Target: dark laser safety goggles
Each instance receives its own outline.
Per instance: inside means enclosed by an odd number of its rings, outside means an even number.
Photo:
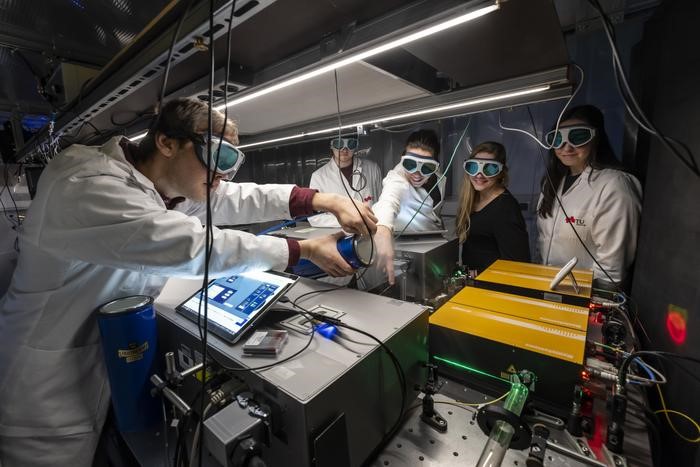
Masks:
[[[438,171],[439,163],[430,157],[423,156],[409,152],[406,152],[401,159],[402,166],[406,172],[411,174],[419,171],[421,175],[428,176]]]
[[[580,147],[590,142],[596,134],[596,129],[586,126],[571,126],[551,131],[545,135],[545,140],[548,145],[556,149],[561,148],[565,143],[569,143],[572,147]]]
[[[464,169],[467,174],[471,176],[476,176],[480,173],[485,177],[490,178],[496,176],[502,172],[504,165],[500,162],[489,159],[480,159],[472,158],[464,161]]]
[[[190,138],[194,144],[195,151],[201,163],[210,169],[210,171],[223,175],[229,175],[231,179],[239,169],[245,160],[245,156],[243,152],[227,141],[217,136],[212,136],[211,143],[211,159],[208,165],[206,161],[208,151],[206,135],[197,135],[197,138]]]
[[[334,138],[331,142],[331,148],[337,150],[341,150],[345,148],[351,151],[357,150],[358,144],[358,140],[355,138]]]

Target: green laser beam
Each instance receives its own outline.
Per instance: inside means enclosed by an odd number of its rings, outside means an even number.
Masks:
[[[512,385],[512,383],[510,380],[499,377],[466,365],[461,363],[457,362],[434,355],[433,358],[439,361],[441,361],[462,369],[481,375],[485,376],[505,382]]]

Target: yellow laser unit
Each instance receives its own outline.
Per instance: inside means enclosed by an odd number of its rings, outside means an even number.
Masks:
[[[558,272],[560,268],[527,263],[503,260],[498,260],[476,277],[475,282],[476,287],[484,288],[551,301],[587,307],[589,303],[592,289],[593,274],[591,270],[574,269],[572,272],[578,284],[579,289],[576,293],[570,277],[565,277],[555,290],[550,290],[549,285]]]
[[[580,288],[578,293],[574,292],[570,281],[554,293],[547,289],[559,268],[499,260],[477,277],[473,285],[464,288],[430,316],[430,355],[478,368],[496,376],[507,377],[509,373],[525,369],[533,371],[538,379],[534,396],[546,406],[568,409],[574,386],[578,381],[584,360],[592,276],[592,271],[574,270]],[[489,390],[488,382],[449,365],[437,361],[441,371],[468,384],[478,381],[473,385]],[[545,296],[551,292],[556,296]]]

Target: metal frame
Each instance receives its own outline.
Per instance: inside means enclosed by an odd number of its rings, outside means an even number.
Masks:
[[[234,99],[246,96],[264,86],[270,86],[404,35],[413,30],[487,5],[494,4],[495,0],[419,0],[361,25],[351,25],[318,44],[288,58],[255,72],[244,70],[242,76],[237,70],[234,83],[245,90],[235,93]],[[86,88],[83,95],[74,100],[55,122],[54,132],[68,135],[82,128],[85,123],[102,114],[137,91],[160,77],[165,68],[168,50],[177,21],[184,9],[183,2],[172,2],[135,40],[132,44],[115,57]],[[566,66],[557,69],[491,84],[359,111],[344,115],[345,122],[369,120],[383,116],[443,105],[463,100],[544,84],[552,85],[552,89],[538,94],[459,109],[444,113],[426,115],[414,120],[406,119],[403,123],[435,119],[447,116],[468,114],[505,107],[568,97],[571,91],[566,75]],[[209,12],[205,2],[196,2],[183,22],[181,37],[175,45],[172,65],[184,62],[198,50],[193,45],[195,38],[202,38],[208,31]],[[253,143],[295,133],[310,132],[336,125],[335,116],[257,135],[244,143]],[[231,1],[217,0],[215,8],[215,27],[214,40],[224,34]],[[172,93],[168,97],[202,94],[209,79],[204,75]],[[26,160],[49,135],[45,128],[17,152],[18,161]],[[234,27],[275,2],[277,0],[261,0],[257,7],[235,19]],[[222,69],[216,71],[215,80],[217,87],[231,83],[231,76],[225,77]],[[147,124],[142,122],[129,128],[130,132],[146,129]],[[295,139],[286,145],[302,140]]]
[[[278,83],[319,68],[349,56],[403,36],[409,32],[482,7],[494,4],[496,0],[473,0],[465,2],[458,0],[418,0],[361,25],[350,24],[348,28],[305,50],[253,73],[247,70],[240,70],[233,67],[227,81],[223,67],[215,71],[214,87],[220,89],[227,84],[233,84],[245,90],[230,96],[229,100],[237,99],[258,91],[262,87],[272,86]],[[209,83],[208,75],[202,77],[167,95],[168,99],[179,97],[192,97],[205,93]],[[422,77],[416,77],[415,82],[406,74],[400,77],[409,80],[419,87],[435,89],[436,83],[429,83]],[[382,58],[373,57],[366,62],[377,68],[381,68]],[[223,105],[223,99],[214,100],[214,106]],[[433,68],[414,57],[414,62],[420,62],[424,67]]]
[[[467,2],[452,0],[419,0],[362,25],[351,25],[348,30],[342,31],[324,41],[301,52],[253,73],[245,73],[234,78],[233,84],[245,83],[249,88],[235,95],[231,100],[243,97],[259,90],[258,86],[271,86],[342,59],[348,56],[376,46],[402,36],[413,29],[418,29],[430,24],[494,3],[494,0],[474,0]],[[170,94],[168,98],[191,96],[204,92],[208,85],[208,77],[204,76],[198,80]],[[221,77],[222,69],[216,71],[215,87],[224,86],[225,80]],[[223,99],[215,100],[214,105],[223,105]],[[372,64],[374,57],[367,62]],[[233,69],[231,73],[239,73]],[[336,46],[326,46],[332,43]]]
[[[114,57],[86,87],[84,94],[73,100],[55,122],[54,131],[68,133],[79,128],[85,121],[89,121],[129,95],[161,76],[164,71],[171,40],[180,17],[184,12],[186,2],[172,2],[137,37],[134,42]],[[199,51],[193,46],[195,38],[205,38],[209,28],[209,11],[208,2],[195,2],[183,22],[180,37],[175,44],[171,67],[180,63]],[[226,34],[226,25],[232,3],[231,0],[216,0],[215,5],[213,41]],[[33,154],[36,149],[48,136],[48,129],[44,129],[17,152],[17,161],[21,162]],[[259,0],[259,5],[234,19],[233,29],[277,0]]]
[[[83,95],[71,102],[55,122],[54,132],[70,133],[81,128],[85,121],[90,121],[147,84],[160,77],[165,68],[168,50],[179,16],[184,10],[183,2],[172,2],[132,43],[107,64],[93,81],[87,85]],[[317,46],[272,65],[250,76],[253,87],[236,95],[240,97],[253,90],[254,86],[262,83],[269,85],[293,75],[307,71],[342,57],[401,35],[406,31],[440,19],[453,16],[461,11],[468,11],[482,5],[493,4],[495,0],[474,0],[467,2],[456,0],[420,0],[360,26],[354,27],[342,37],[341,52]],[[176,43],[171,66],[181,63],[198,50],[193,47],[194,38],[201,38],[208,30],[209,11],[206,2],[195,3],[183,23],[180,39]],[[231,0],[217,0],[215,5],[214,30],[214,41],[225,33],[225,23],[230,12]],[[22,161],[31,156],[39,145],[48,137],[48,129],[44,129],[17,152],[17,160]],[[234,20],[233,28],[272,4],[277,0],[259,0],[259,5]],[[222,79],[220,85],[226,82]]]
[[[58,43],[54,39],[48,38],[39,31],[17,26],[0,20],[0,45],[9,49],[20,49],[42,54],[48,51],[60,60],[94,67],[108,62],[110,58],[102,48],[94,47],[86,50],[85,45],[67,37],[62,37]],[[71,50],[80,50],[75,53]]]

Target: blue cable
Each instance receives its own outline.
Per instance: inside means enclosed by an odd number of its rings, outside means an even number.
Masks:
[[[266,235],[271,232],[278,230],[300,221],[304,221],[310,216],[303,216],[293,219],[289,220],[277,225],[271,227],[262,231],[262,232],[258,233],[257,236]]]
[[[645,370],[645,371],[649,377],[650,380],[654,383],[659,383],[652,371],[649,368],[641,359],[637,358],[633,359],[641,368]],[[628,383],[640,385],[638,384],[643,384],[645,383],[641,381],[637,381],[631,380],[633,381],[628,381],[630,382]]]

